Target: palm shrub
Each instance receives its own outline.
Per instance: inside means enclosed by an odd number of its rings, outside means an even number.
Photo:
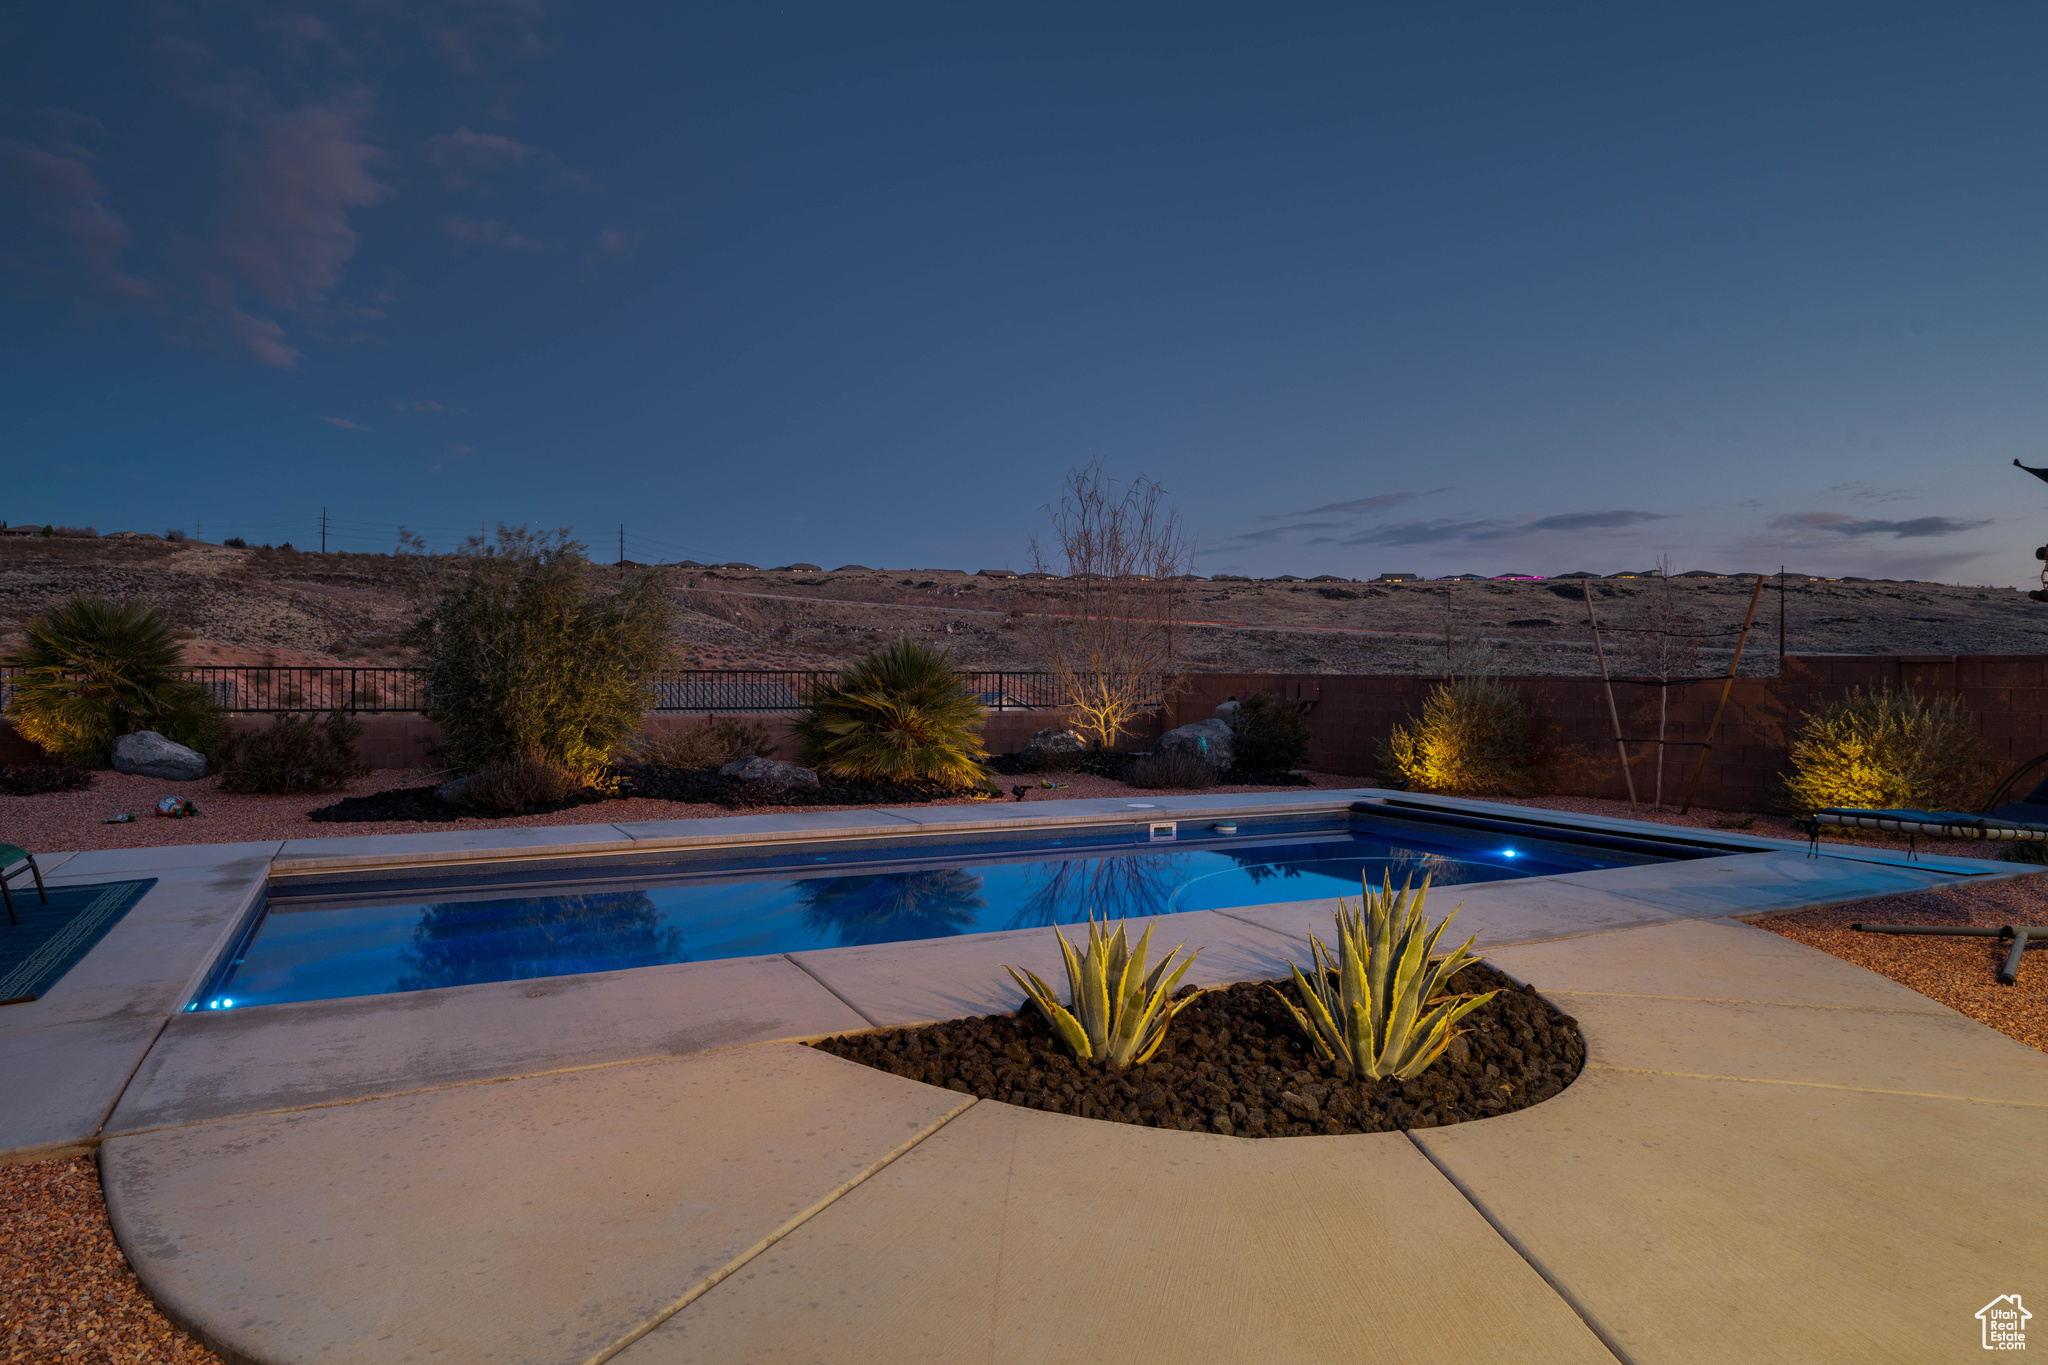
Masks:
[[[1910,688],[1856,690],[1807,714],[1790,748],[1791,774],[1783,780],[1785,802],[1801,815],[1829,807],[1974,810],[1992,775],[1973,717],[1958,698],[1926,698]]]
[[[1235,743],[1235,763],[1246,770],[1264,773],[1286,773],[1305,763],[1312,735],[1301,705],[1286,703],[1268,693],[1254,693],[1238,703],[1238,708],[1230,723]]]
[[[226,728],[209,691],[178,676],[183,654],[169,623],[155,610],[139,602],[118,603],[80,594],[30,620],[21,646],[1,660],[15,671],[6,713],[23,736],[66,762],[88,767],[107,768],[114,740],[129,733],[151,729],[201,752],[215,752]]]
[[[446,757],[464,773],[539,757],[596,783],[641,727],[654,699],[647,679],[668,660],[673,607],[664,585],[651,573],[616,582],[592,569],[566,531],[539,535],[501,526],[494,546],[472,541],[463,554],[436,561],[438,588],[417,610],[401,639],[415,649],[427,688],[426,715],[444,728]]]
[[[351,778],[368,773],[368,765],[359,758],[356,747],[363,727],[338,710],[321,719],[305,715],[279,714],[266,729],[231,738],[223,750],[217,781],[220,790],[239,793],[287,794],[338,790]]]
[[[1512,688],[1492,678],[1471,675],[1438,685],[1426,699],[1420,716],[1397,724],[1379,750],[1379,770],[1405,780],[1411,788],[1525,797],[1540,789],[1536,768],[1540,751],[1526,706]]]
[[[1290,964],[1299,1005],[1274,988],[1321,1059],[1335,1062],[1341,1073],[1362,1079],[1414,1078],[1446,1050],[1458,1021],[1493,998],[1494,993],[1456,996],[1448,992],[1449,979],[1476,959],[1470,952],[1472,937],[1440,959],[1431,960],[1437,943],[1458,911],[1433,928],[1427,923],[1427,878],[1420,888],[1365,885],[1361,909],[1340,902],[1336,917],[1339,950],[1334,955],[1312,935],[1313,977]]]
[[[988,756],[978,733],[986,711],[954,673],[949,653],[902,638],[854,663],[834,684],[817,691],[795,726],[802,764],[852,780],[993,788],[982,766]]]
[[[1055,927],[1069,979],[1069,1007],[1060,1006],[1052,989],[1034,973],[1005,967],[1076,1058],[1101,1061],[1108,1070],[1117,1071],[1149,1060],[1159,1049],[1172,1018],[1200,994],[1196,992],[1176,1002],[1170,997],[1200,949],[1173,967],[1173,960],[1184,945],[1176,946],[1148,974],[1146,965],[1153,926],[1149,925],[1135,946],[1129,945],[1121,920],[1112,936],[1106,920],[1098,923],[1090,913],[1087,947],[1078,953]]]

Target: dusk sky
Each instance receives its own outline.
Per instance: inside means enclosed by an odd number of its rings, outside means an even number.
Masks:
[[[486,521],[572,526],[608,559],[623,521],[632,559],[1021,569],[1067,468],[1092,461],[1166,484],[1212,573],[1557,572],[1675,567],[2023,583],[2048,532],[2048,489],[2010,464],[2048,465],[2048,6],[1662,5],[548,5],[532,0],[352,4],[31,4],[0,16],[0,308],[5,308],[0,519],[310,543],[324,504],[338,549],[390,550],[401,523],[445,549]]]

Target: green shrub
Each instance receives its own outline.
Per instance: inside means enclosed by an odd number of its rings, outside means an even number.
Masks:
[[[487,764],[466,777],[454,804],[501,813],[515,813],[558,802],[590,785],[587,775],[552,755],[537,751],[521,757]]]
[[[978,733],[985,714],[980,702],[963,688],[947,653],[904,638],[874,652],[847,669],[834,685],[819,690],[795,727],[800,744],[800,762],[815,769],[859,781],[930,784],[953,787],[993,787],[981,766],[988,758]]]
[[[88,770],[68,765],[19,765],[0,767],[0,794],[26,796],[86,790],[93,785],[93,774]]]
[[[1285,773],[1301,766],[1306,760],[1312,735],[1301,704],[1284,702],[1268,693],[1255,693],[1243,699],[1230,723],[1236,746],[1235,764],[1250,771],[1265,773]]]
[[[1152,789],[1194,789],[1215,786],[1218,780],[1218,773],[1214,765],[1201,755],[1184,750],[1169,750],[1142,756],[1133,763],[1128,781],[1131,786]]]
[[[1366,1079],[1412,1079],[1434,1062],[1451,1043],[1456,1022],[1493,998],[1494,994],[1451,995],[1447,982],[1473,960],[1470,938],[1439,960],[1430,958],[1456,912],[1431,929],[1426,912],[1427,879],[1420,888],[1365,885],[1361,909],[1340,902],[1336,915],[1338,950],[1334,955],[1312,935],[1313,974],[1309,976],[1290,964],[1300,1007],[1273,988],[1309,1040],[1319,1059],[1336,1062],[1340,1074]]]
[[[245,539],[238,536],[225,538],[222,542],[223,547],[240,549],[247,548],[247,543]]]
[[[1098,1060],[1112,1072],[1148,1061],[1159,1048],[1172,1018],[1201,994],[1197,991],[1175,1002],[1172,993],[1200,950],[1172,967],[1178,946],[1147,974],[1146,963],[1153,926],[1149,925],[1134,947],[1128,944],[1122,921],[1113,935],[1090,915],[1087,947],[1078,954],[1055,927],[1069,979],[1071,1005],[1062,1008],[1050,987],[1034,973],[1004,966],[1076,1058]]]
[[[1441,684],[1427,697],[1420,716],[1397,724],[1379,751],[1379,772],[1405,780],[1414,789],[1525,797],[1540,790],[1536,767],[1540,752],[1526,707],[1512,687],[1486,677],[1476,675]]]
[[[690,770],[718,767],[747,756],[773,757],[776,747],[766,723],[721,717],[701,726],[675,729],[664,733],[644,732],[633,751],[637,761],[652,766]]]
[[[177,676],[182,652],[168,623],[149,606],[78,595],[37,615],[27,626],[25,643],[1,661],[17,670],[6,712],[22,735],[71,765],[105,768],[115,739],[136,731],[153,730],[203,753],[215,753],[226,729],[209,691]]]
[[[2031,865],[2048,865],[2048,845],[2040,842],[2009,843],[2001,855],[2002,859],[2009,862]]]
[[[1852,690],[1848,696],[1807,714],[1790,750],[1792,773],[1783,781],[1784,802],[1802,815],[1828,807],[1974,810],[1986,793],[1992,774],[1972,717],[1959,698],[1928,699],[1911,689]]]
[[[668,658],[673,607],[665,588],[654,574],[639,574],[618,584],[586,563],[581,546],[562,532],[541,536],[500,526],[496,545],[471,544],[464,555],[435,558],[439,589],[417,613],[401,638],[416,650],[427,691],[426,715],[444,728],[446,758],[463,773],[541,756],[596,782],[637,731],[654,700],[647,680]]]
[[[222,791],[271,795],[331,791],[344,787],[349,779],[369,772],[354,746],[362,733],[362,726],[337,710],[321,720],[310,715],[278,714],[266,729],[233,737],[225,746],[216,783]]]

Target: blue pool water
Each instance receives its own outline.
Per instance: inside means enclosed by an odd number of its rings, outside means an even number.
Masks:
[[[358,888],[292,897],[275,893],[254,931],[233,951],[192,1008],[232,1008],[908,940],[1086,921],[1090,914],[1122,918],[1359,894],[1362,883],[1430,879],[1445,886],[1581,871],[1645,860],[1624,854],[1491,836],[1387,829],[1343,821],[1157,844],[1130,828],[964,845],[778,849],[771,855],[552,873],[545,885],[470,880],[431,888]],[[1455,899],[1432,897],[1436,914],[1449,913]]]

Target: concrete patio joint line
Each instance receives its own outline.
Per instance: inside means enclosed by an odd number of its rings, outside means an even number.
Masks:
[[[590,1356],[584,1365],[602,1365],[682,1311],[760,1254],[932,1136],[979,1101],[972,1095],[963,1097],[963,1102],[914,1134],[871,1164],[796,1214],[692,1288],[611,1345]]]
[[[1638,1365],[1635,1361],[1587,1307],[1503,1223],[1496,1215],[1414,1132],[1403,1129],[1403,1134],[1411,1143],[1495,1231],[1565,1303],[1621,1365]]]
[[[1665,1069],[1630,1067],[1588,1062],[1585,1069],[1630,1074],[1655,1075],[1679,1078],[1831,1090],[1848,1092],[1946,1100],[2000,1106],[2048,1109],[2048,1102],[2017,1100],[1866,1086],[1858,1086],[1809,1081],[1703,1073],[1692,1073]]]
[[[1857,1012],[1892,1013],[1930,1017],[1948,1017],[1949,1011],[1899,1008],[1721,997],[1695,997],[1640,993],[1609,992],[1551,988],[1544,991],[1546,995],[1655,1000],[1679,1002],[1740,1004],[1805,1009],[1839,1010]]]
[[[886,1027],[876,1019],[793,956],[788,954],[783,954],[785,959],[816,982],[829,993],[875,1028]]]

